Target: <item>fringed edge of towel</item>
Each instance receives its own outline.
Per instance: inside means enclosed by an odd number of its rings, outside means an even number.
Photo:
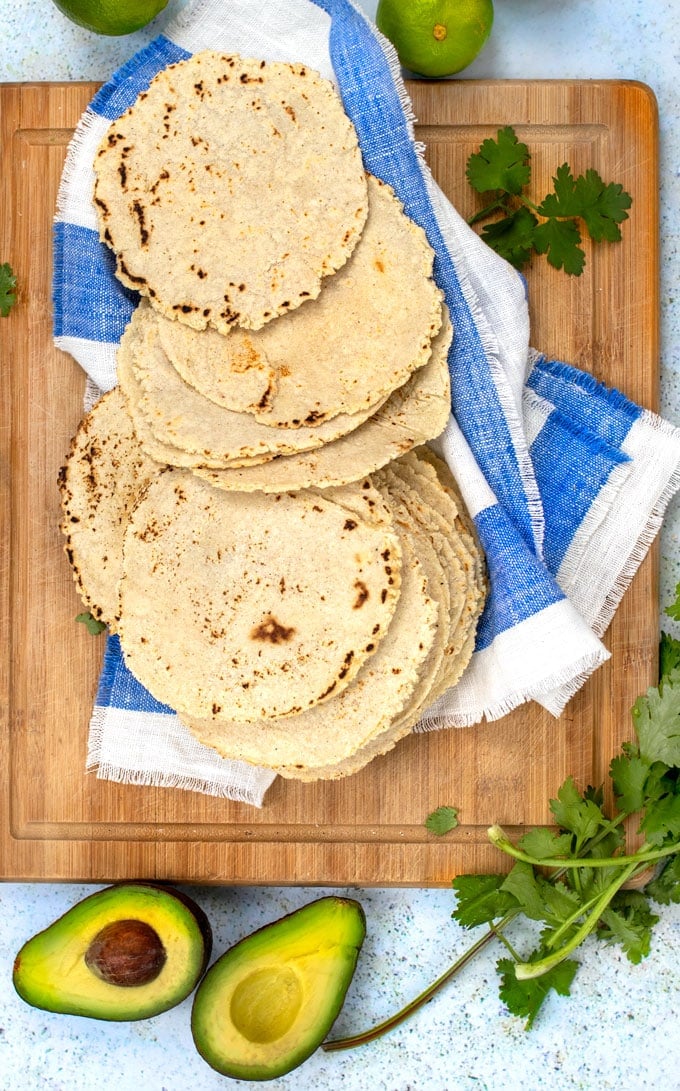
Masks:
[[[241,782],[222,783],[211,777],[148,769],[133,769],[115,762],[102,760],[101,753],[106,727],[106,719],[110,712],[109,707],[95,706],[90,719],[86,760],[86,772],[95,774],[98,778],[137,786],[175,788],[262,807],[266,792],[276,778],[276,773],[254,766],[247,768]]]
[[[568,693],[561,708],[554,710],[545,703],[543,693],[528,689],[519,690],[509,694],[501,701],[489,705],[481,709],[481,718],[475,713],[438,711],[436,704],[427,711],[417,726],[416,731],[423,732],[448,728],[453,729],[472,727],[483,727],[484,721],[489,723],[503,718],[532,700],[540,704],[556,718],[560,716],[567,701],[578,692],[587,680],[606,660],[609,656],[598,651],[587,653],[574,668],[579,671],[578,675],[572,677],[571,668],[545,680],[546,690],[550,692],[557,691]]]

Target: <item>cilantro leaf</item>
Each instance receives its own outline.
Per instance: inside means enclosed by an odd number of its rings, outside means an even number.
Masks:
[[[577,909],[580,903],[579,895],[562,881],[553,883],[543,880],[542,889],[545,908],[545,919],[554,926],[561,924]]]
[[[89,612],[84,612],[76,616],[76,621],[85,625],[91,635],[98,635],[107,628],[105,623],[97,619]]]
[[[571,836],[565,833],[559,834],[547,828],[543,827],[533,829],[521,837],[518,844],[522,851],[538,860],[569,855],[571,850]]]
[[[645,887],[645,892],[658,903],[664,905],[680,903],[680,854],[676,854],[668,860],[660,871]]]
[[[457,809],[449,806],[441,806],[431,813],[426,819],[425,826],[429,831],[438,836],[442,836],[458,826],[458,814]]]
[[[534,232],[534,247],[538,253],[546,255],[549,263],[556,269],[563,269],[566,273],[577,276],[581,274],[585,265],[585,252],[580,248],[581,236],[576,221],[572,219],[562,220],[551,218],[537,226]]]
[[[16,291],[17,281],[11,267],[7,262],[0,264],[0,316],[7,317],[16,302]]]
[[[591,237],[596,241],[620,241],[621,233],[618,224],[628,218],[627,210],[633,201],[620,184],[611,183],[606,186],[597,171],[592,169],[575,179],[569,167],[565,162],[557,171],[553,180],[554,192],[545,198],[537,211],[546,218],[559,217],[582,218]]]
[[[645,835],[647,841],[654,845],[661,845],[670,838],[675,841],[680,839],[680,794],[668,794],[657,800],[653,801],[647,806],[644,817],[639,828]]]
[[[507,891],[503,889],[505,875],[461,875],[454,879],[452,885],[457,897],[457,906],[452,915],[463,927],[471,928],[481,924],[490,922],[517,908],[517,900]]]
[[[469,156],[467,167],[467,177],[471,186],[480,193],[500,190],[510,194],[520,194],[524,186],[528,185],[531,176],[529,147],[519,141],[512,127],[507,126],[498,130],[496,140],[488,139],[483,142],[478,153]]]
[[[512,895],[521,911],[531,919],[540,920],[545,920],[545,908],[540,886],[540,880],[531,865],[523,862],[517,862],[513,867],[502,884],[501,890]]]
[[[670,767],[680,767],[680,680],[673,676],[661,680],[659,687],[648,689],[646,694],[639,697],[633,707],[632,714],[639,743],[640,755],[650,763],[661,762]]]
[[[645,789],[650,771],[650,763],[636,754],[622,754],[611,760],[610,767],[610,774],[619,808],[627,814],[632,814],[643,808],[646,798]]]
[[[621,232],[617,225],[628,218],[627,210],[631,207],[632,199],[623,189],[622,185],[615,183],[605,184],[596,170],[591,169],[575,180],[575,199],[580,203],[581,210],[579,214],[585,223],[591,238],[595,241],[621,241]]]
[[[550,808],[560,828],[575,834],[578,849],[584,842],[595,836],[598,830],[606,821],[600,807],[591,799],[584,799],[579,792],[571,775],[564,782],[558,791],[557,798],[550,800]]]
[[[669,634],[662,631],[660,641],[660,648],[659,675],[661,679],[671,675],[676,671],[680,670],[680,641]],[[669,613],[671,609],[677,608],[678,612],[676,620],[680,620],[680,605],[677,601],[673,607],[668,607],[665,613]]]
[[[680,583],[678,583],[675,590],[676,598],[675,602],[665,608],[665,612],[667,615],[675,620],[680,620]]]
[[[637,964],[649,954],[653,926],[658,922],[659,917],[651,911],[646,897],[641,891],[618,891],[611,904],[602,914],[597,930],[597,936],[608,943],[619,943],[632,963]]]
[[[563,996],[570,996],[570,987],[579,964],[574,960],[565,960],[548,972],[537,978],[518,981],[515,972],[515,964],[511,958],[500,959],[496,967],[501,979],[499,995],[511,1013],[526,1019],[525,1029],[530,1029],[541,1007],[551,990]]]
[[[569,167],[566,163],[559,167],[553,180],[554,193],[548,195],[539,206],[538,210],[541,215],[547,218],[560,217],[576,217],[582,214],[582,206],[576,189],[575,180]]]
[[[485,225],[482,230],[482,239],[498,253],[516,267],[521,269],[530,259],[533,246],[534,234],[538,221],[534,214],[522,206],[502,219]]]

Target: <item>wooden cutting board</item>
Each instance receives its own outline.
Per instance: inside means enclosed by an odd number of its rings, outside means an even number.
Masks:
[[[412,737],[355,776],[339,782],[302,785],[278,779],[260,809],[184,791],[117,785],[85,773],[87,729],[104,643],[73,621],[79,607],[58,529],[57,473],[81,413],[84,375],[70,357],[53,349],[51,333],[51,226],[66,144],[96,86],[84,84],[1,86],[3,186],[0,191],[0,261],[10,261],[19,279],[19,301],[9,318],[0,319],[2,357],[0,478],[2,493],[1,575],[0,878],[103,881],[138,878],[207,883],[410,885],[447,885],[456,872],[498,870],[505,862],[486,844],[486,827],[500,821],[512,835],[550,819],[548,801],[569,773],[583,786],[604,782],[610,758],[631,731],[629,711],[636,696],[655,680],[657,649],[657,553],[652,549],[624,598],[605,640],[613,654],[556,721],[532,704],[493,724]],[[646,87],[630,82],[452,82],[410,84],[420,139],[439,183],[464,215],[480,206],[465,180],[466,157],[502,125],[511,124],[531,149],[535,197],[542,198],[557,167],[567,160],[576,173],[595,167],[606,181],[619,181],[634,197],[621,244],[586,248],[588,264],[582,278],[570,278],[538,260],[529,274],[533,346],[587,369],[649,408],[657,408],[658,284],[657,118],[654,98]],[[443,803],[459,807],[461,826],[443,839],[423,827],[427,814]]]

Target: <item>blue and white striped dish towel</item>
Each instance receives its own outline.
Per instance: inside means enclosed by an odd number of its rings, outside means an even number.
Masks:
[[[413,121],[395,53],[350,0],[196,0],[163,33],[121,67],[94,97],[74,136],[62,178],[55,229],[54,320],[56,344],[77,358],[97,391],[115,384],[115,349],[137,300],[114,279],[111,254],[99,241],[92,196],[94,151],[110,122],[122,113],[161,68],[206,47],[271,60],[304,62],[335,83],[358,133],[366,168],[393,186],[409,215],[425,229],[436,254],[435,275],[445,295],[456,332],[450,356],[453,414],[439,445],[458,480],[487,556],[491,589],[472,661],[462,681],[430,710],[420,727],[463,726],[498,717],[532,699],[556,715],[608,654],[600,639],[633,575],[660,526],[666,506],[680,484],[680,431],[574,367],[546,359],[531,349],[525,286],[520,275],[487,247],[465,223],[435,183],[414,140]],[[273,774],[219,758],[190,738],[171,711],[153,700],[126,669],[116,637],[109,637],[90,733],[89,767],[109,779],[183,787],[261,804]]]

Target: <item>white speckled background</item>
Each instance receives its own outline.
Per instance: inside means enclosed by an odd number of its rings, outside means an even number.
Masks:
[[[531,1033],[499,1003],[494,965],[501,950],[489,948],[416,1017],[379,1042],[344,1054],[315,1054],[303,1067],[267,1086],[305,1091],[526,1091],[579,1089],[583,1091],[676,1091],[680,1086],[680,906],[662,908],[649,958],[633,967],[618,948],[585,944],[570,999],[552,996]],[[680,424],[680,305],[678,277],[680,222],[680,5],[671,0],[496,0],[495,26],[485,50],[463,76],[490,78],[626,78],[650,84],[658,99],[661,129],[662,333],[662,412]],[[127,1024],[108,1024],[32,1010],[15,996],[11,982],[12,960],[22,943],[95,888],[81,885],[0,884],[0,1091],[89,1091],[102,1084],[114,1091],[175,1091],[264,1086],[227,1080],[210,1070],[193,1048],[189,1028],[190,1000],[153,1020]],[[455,900],[449,890],[346,890],[364,904],[369,932],[348,997],[335,1029],[340,1033],[355,1032],[390,1014],[439,975],[470,941],[450,918]],[[104,39],[70,24],[48,0],[0,0],[0,81],[103,80],[185,4],[174,0],[149,29],[124,38]],[[209,914],[215,933],[215,954],[256,928],[329,891],[316,888],[187,888]],[[662,534],[661,606],[671,603],[680,574],[680,499],[670,509]],[[361,6],[373,17],[376,0],[362,0]],[[662,616],[662,626],[680,636],[680,629]]]

